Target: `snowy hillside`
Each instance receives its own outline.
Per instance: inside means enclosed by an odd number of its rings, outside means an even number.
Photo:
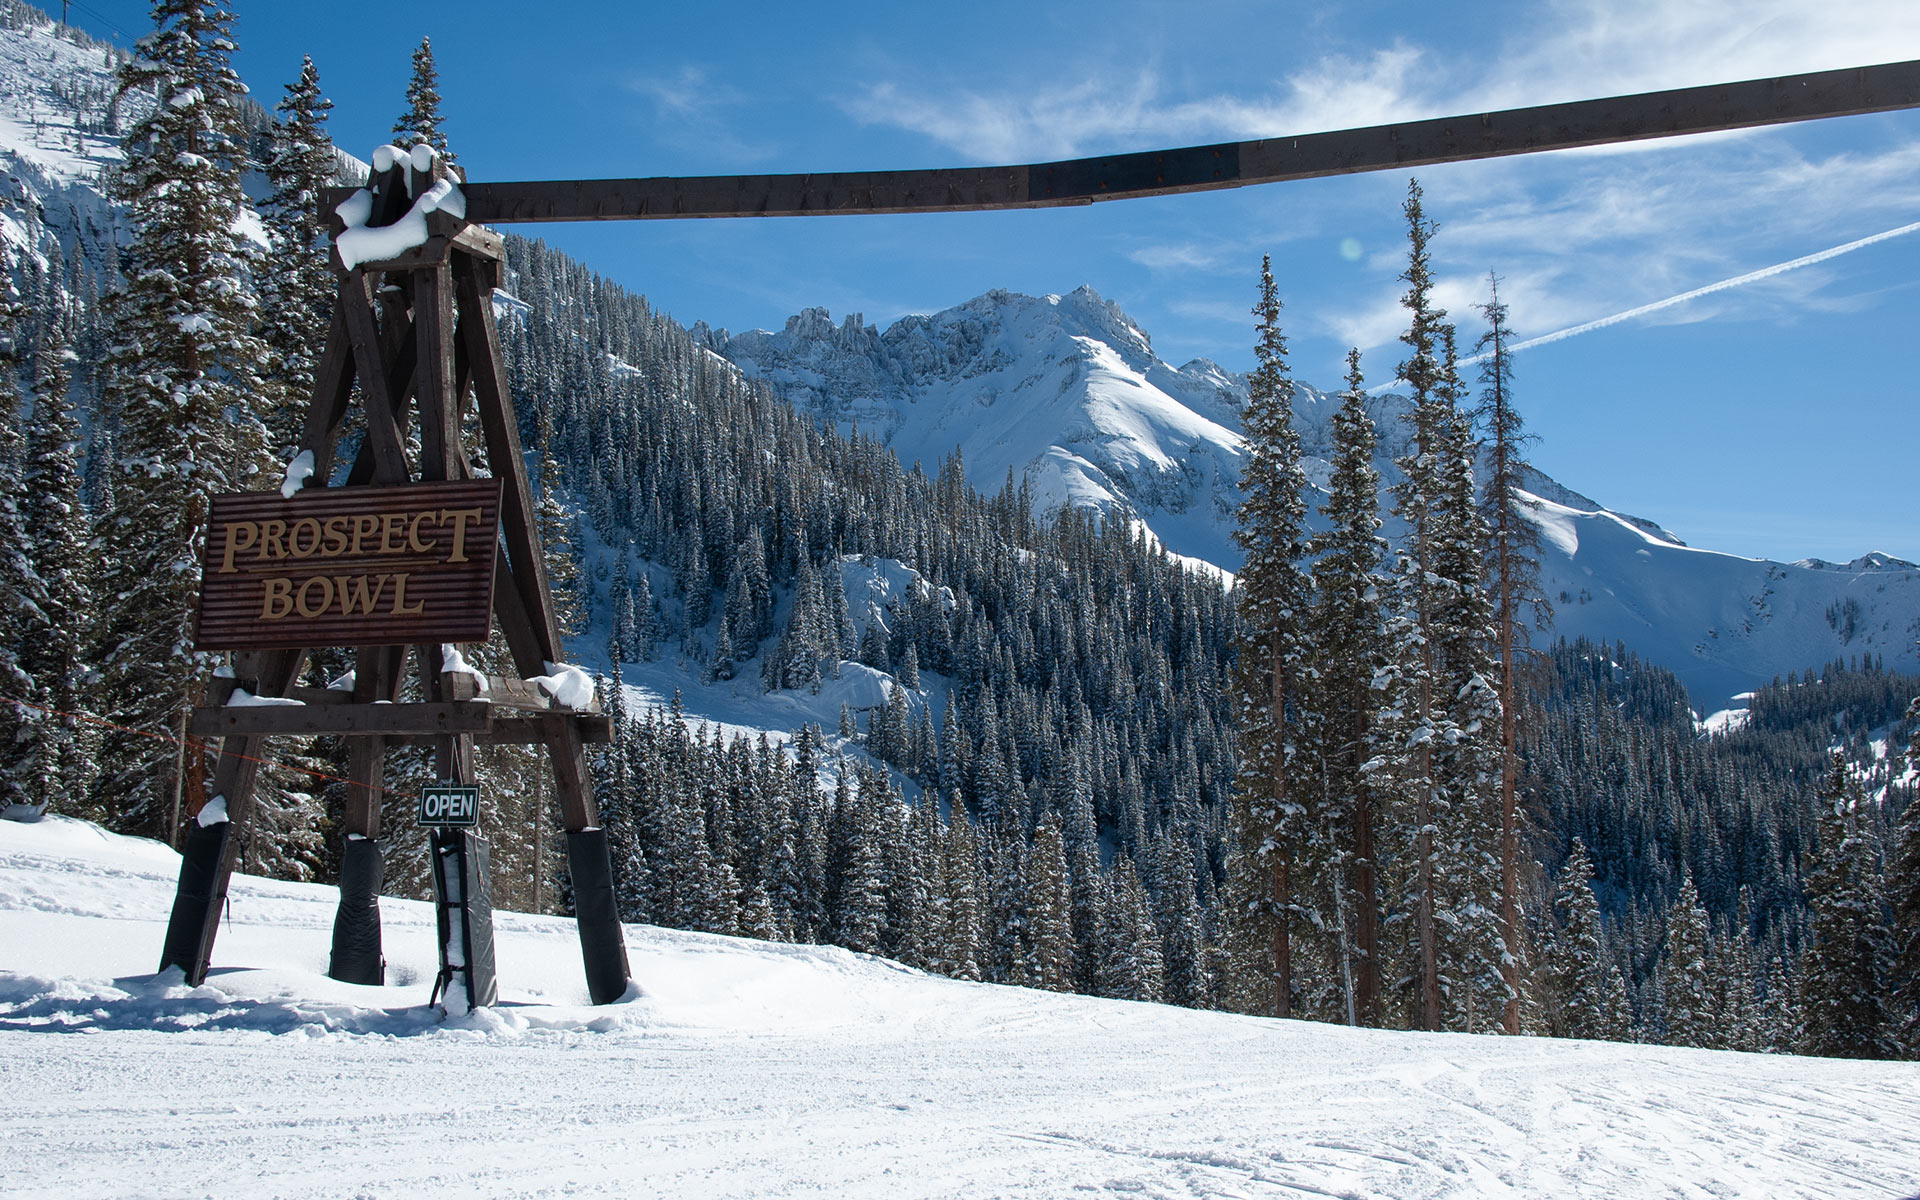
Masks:
[[[1241,457],[1238,417],[1246,380],[1202,359],[1177,368],[1155,358],[1148,336],[1116,306],[1084,287],[1067,295],[1036,298],[996,290],[934,315],[906,317],[882,333],[853,315],[836,327],[822,309],[808,309],[777,332],[695,331],[707,344],[799,406],[884,438],[904,462],[921,461],[929,470],[958,447],[975,486],[997,489],[1010,471],[1029,480],[1041,505],[1072,503],[1141,522],[1171,551],[1233,571],[1242,557],[1231,539]],[[1650,520],[1619,514],[1547,477],[1534,477],[1545,543],[1542,578],[1558,613],[1555,635],[1621,641],[1680,676],[1702,714],[1727,707],[1732,697],[1777,677],[1850,655],[1881,654],[1895,669],[1920,670],[1920,568],[1879,554],[1848,564],[1767,562],[1691,548]],[[1296,420],[1312,481],[1326,483],[1335,398],[1303,385],[1296,398]],[[1372,401],[1384,484],[1398,478],[1390,460],[1406,451],[1405,399],[1387,394]]]
[[[1920,1191],[1920,1067],[1543,1040],[1349,1030],[940,980],[838,949],[767,944],[630,925],[626,933],[640,993],[615,1006],[588,1008],[569,921],[498,913],[502,1005],[445,1022],[425,1004],[435,966],[428,906],[384,899],[390,986],[354,988],[323,977],[335,895],[328,889],[237,876],[213,974],[199,989],[151,973],[179,860],[168,848],[52,817],[33,826],[0,821],[0,1061],[12,1112],[0,1136],[8,1196],[643,1195],[681,1197],[1049,1197],[1073,1195],[1462,1197],[1545,1196],[1907,1197]]]
[[[83,262],[99,277],[111,278],[117,215],[100,190],[100,172],[120,161],[119,132],[134,117],[145,98],[137,94],[117,101],[115,72],[122,57],[109,47],[67,34],[22,15],[21,27],[0,30],[0,181],[0,267],[16,274],[28,260],[43,270],[63,256]]]

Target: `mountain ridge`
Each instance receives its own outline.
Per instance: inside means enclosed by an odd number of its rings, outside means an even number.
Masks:
[[[902,461],[937,462],[958,451],[975,486],[994,488],[1009,476],[1026,480],[1039,508],[1072,505],[1133,522],[1170,552],[1232,574],[1242,558],[1232,538],[1243,449],[1238,426],[1247,378],[1201,358],[1176,368],[1154,356],[1149,333],[1088,284],[1068,293],[1034,297],[997,288],[937,313],[904,317],[883,330],[852,314],[836,326],[826,308],[803,309],[777,331],[728,332],[695,325],[694,338],[817,419],[860,429],[894,448]],[[1542,582],[1558,613],[1554,633],[1624,642],[1682,677],[1701,712],[1712,712],[1768,680],[1851,654],[1878,654],[1901,670],[1920,666],[1920,567],[1875,551],[1842,565],[1811,559],[1781,564],[1692,546],[1653,519],[1617,511],[1536,470],[1527,477],[1531,512],[1543,535]],[[1295,416],[1310,482],[1323,493],[1330,470],[1333,394],[1296,381]],[[1383,513],[1407,440],[1408,398],[1388,391],[1367,400],[1380,434]]]

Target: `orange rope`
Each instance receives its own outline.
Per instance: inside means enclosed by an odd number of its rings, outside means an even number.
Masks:
[[[8,696],[0,696],[0,699],[20,707],[52,715],[90,723],[113,730],[189,748],[204,746],[204,742],[193,739],[184,740],[170,735],[123,725],[91,714],[61,710],[24,701]],[[404,796],[417,796],[417,794],[370,783],[363,784],[349,778],[331,774],[279,760],[233,753],[232,758],[301,773],[320,779],[365,787],[369,790]],[[223,748],[220,753],[225,757],[229,752]]]

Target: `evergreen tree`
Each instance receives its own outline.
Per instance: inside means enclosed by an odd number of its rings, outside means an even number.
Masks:
[[[429,145],[449,166],[458,160],[451,152],[443,128],[436,68],[429,37],[423,36],[421,43],[413,52],[411,73],[406,90],[406,106],[391,130],[396,143],[406,149],[421,142]]]
[[[1713,1004],[1710,977],[1707,915],[1700,906],[1698,895],[1691,878],[1685,880],[1668,914],[1664,993],[1668,1044],[1712,1048],[1719,1040],[1721,1015]]]
[[[1435,695],[1440,685],[1435,636],[1439,616],[1438,573],[1445,498],[1442,473],[1447,407],[1439,348],[1446,312],[1433,305],[1429,243],[1435,228],[1425,215],[1418,180],[1410,180],[1403,211],[1409,227],[1409,264],[1400,277],[1409,285],[1401,303],[1410,313],[1409,330],[1400,336],[1411,354],[1397,369],[1412,394],[1413,443],[1410,454],[1396,461],[1404,477],[1395,490],[1396,513],[1406,525],[1406,542],[1396,560],[1393,666],[1389,673],[1398,715],[1387,727],[1404,738],[1396,767],[1395,835],[1404,846],[1396,857],[1407,877],[1403,885],[1411,894],[1411,928],[1406,937],[1412,960],[1406,975],[1415,988],[1409,1010],[1417,1029],[1440,1030],[1444,1018],[1439,943],[1441,846],[1436,835],[1447,816],[1447,798],[1436,775],[1435,748],[1445,740],[1447,722]]]
[[[1818,845],[1805,877],[1811,937],[1800,966],[1804,1010],[1801,1052],[1831,1057],[1880,1059],[1896,1056],[1889,1032],[1886,980],[1892,949],[1879,894],[1878,852],[1865,797],[1841,750],[1834,749],[1819,791]]]
[[[1314,658],[1320,714],[1319,789],[1336,869],[1329,873],[1340,934],[1340,971],[1348,989],[1353,1022],[1371,1027],[1381,1024],[1380,884],[1376,838],[1376,774],[1379,768],[1376,680],[1389,661],[1381,570],[1388,546],[1379,532],[1378,475],[1372,464],[1376,431],[1367,409],[1358,349],[1349,350],[1347,385],[1331,423],[1334,446],[1333,468],[1323,512],[1328,529],[1314,540]]]
[[[552,433],[550,425],[543,418],[539,432],[539,468],[537,474],[536,522],[545,564],[557,628],[563,639],[578,635],[584,624],[584,575],[581,565],[581,539],[578,516],[566,503],[564,497],[565,482],[561,468],[551,453]]]
[[[14,805],[43,810],[46,802],[45,783],[35,772],[46,753],[38,744],[50,729],[46,714],[38,708],[35,684],[21,661],[46,624],[44,587],[29,563],[20,505],[23,495],[22,407],[17,384],[18,371],[27,358],[23,344],[22,307],[13,299],[11,283],[0,281],[0,359],[0,810]]]
[[[1099,943],[1101,952],[1094,988],[1096,994],[1113,998],[1156,1002],[1162,999],[1164,982],[1159,940],[1148,898],[1131,859],[1123,852],[1116,857],[1106,876],[1108,894],[1104,903]]]
[[[1599,904],[1592,887],[1593,867],[1582,842],[1576,838],[1554,891],[1552,906],[1559,923],[1550,940],[1546,966],[1551,995],[1548,1031],[1557,1036],[1580,1038],[1609,1037],[1607,1014],[1610,964],[1604,952]]]
[[[1920,1060],[1920,801],[1910,796],[1896,834],[1895,849],[1887,867],[1888,895],[1893,918],[1891,956],[1888,977],[1889,1004],[1893,1038],[1906,1058]],[[1908,750],[1908,761],[1920,768],[1920,699],[1908,711],[1908,720],[1916,722],[1913,738]]]
[[[1199,902],[1190,831],[1182,827],[1167,830],[1158,841],[1154,864],[1156,913],[1161,938],[1165,1001],[1194,1009],[1211,1007],[1213,986],[1207,962],[1204,922]]]
[[[1021,953],[1015,969],[1015,981],[1025,986],[1054,991],[1073,991],[1076,974],[1072,920],[1071,884],[1063,835],[1057,821],[1050,815],[1035,830],[1031,848],[1026,858],[1026,881],[1023,898],[1025,915]]]
[[[971,822],[957,794],[950,796],[949,816],[941,849],[945,902],[945,920],[938,939],[938,955],[933,969],[950,978],[975,981],[983,979],[981,934],[983,914],[978,850]]]
[[[1481,374],[1482,396],[1477,415],[1487,431],[1489,472],[1483,495],[1483,518],[1490,532],[1487,566],[1494,594],[1500,701],[1500,929],[1508,951],[1501,960],[1507,996],[1502,1024],[1509,1034],[1520,1033],[1520,936],[1521,929],[1518,770],[1518,658],[1527,645],[1529,630],[1550,615],[1540,589],[1537,560],[1540,545],[1538,527],[1521,512],[1521,488],[1528,465],[1521,454],[1528,438],[1512,398],[1512,371],[1507,307],[1498,300],[1496,276],[1489,275],[1489,301],[1480,309],[1489,326],[1476,348],[1484,355]]]
[[[1247,890],[1228,918],[1251,925],[1242,941],[1267,945],[1262,959],[1241,965],[1269,981],[1271,1015],[1288,1017],[1293,1005],[1292,927],[1297,906],[1294,867],[1305,849],[1308,816],[1293,786],[1307,672],[1308,582],[1302,565],[1307,553],[1305,486],[1298,436],[1292,425],[1293,385],[1286,362],[1286,343],[1279,324],[1280,303],[1267,257],[1263,257],[1256,315],[1256,361],[1243,420],[1247,459],[1242,475],[1243,501],[1234,538],[1247,554],[1235,591],[1244,632],[1235,684],[1240,734],[1234,829],[1243,842],[1235,859],[1240,869],[1258,872],[1263,888]],[[1192,1001],[1183,958],[1169,955],[1169,990],[1177,1003]]]
[[[37,354],[33,417],[26,448],[22,517],[28,563],[40,586],[41,623],[22,647],[22,666],[33,681],[34,701],[47,709],[34,744],[36,760],[30,768],[48,797],[70,811],[82,809],[91,783],[98,727],[80,720],[86,665],[83,657],[85,633],[96,623],[86,514],[80,496],[79,429],[70,401],[69,353],[60,322],[48,322]]]
[[[336,152],[325,126],[332,103],[321,94],[313,59],[305,57],[299,79],[286,87],[286,95],[276,106],[277,117],[270,130],[265,172],[271,192],[260,212],[272,250],[261,270],[262,336],[272,357],[271,379],[278,389],[271,417],[269,449],[288,455],[301,437],[304,407],[312,397],[320,340],[331,319],[336,283],[328,259],[327,229],[321,209],[321,193],[337,176]]]
[[[127,131],[118,189],[133,235],[126,251],[126,289],[112,298],[113,344],[106,355],[107,403],[118,430],[113,509],[100,524],[105,572],[100,603],[107,617],[99,654],[103,706],[119,726],[103,738],[96,807],[120,830],[165,836],[176,758],[166,739],[178,736],[183,714],[214,664],[190,645],[198,534],[214,491],[246,490],[276,466],[266,452],[266,428],[254,410],[266,351],[254,332],[257,312],[249,277],[253,254],[236,230],[243,202],[239,176],[244,149],[241,103],[246,91],[232,67],[231,14],[206,0],[158,0],[153,9],[156,32],[143,39],[121,75],[121,90],[148,89],[158,102]]]

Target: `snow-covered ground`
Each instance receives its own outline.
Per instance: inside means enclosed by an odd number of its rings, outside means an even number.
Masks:
[[[54,817],[36,825],[0,822],[0,1068],[9,1116],[0,1126],[0,1192],[10,1197],[560,1195],[904,1198],[1117,1195],[1157,1197],[1904,1197],[1920,1194],[1920,1064],[1869,1064],[1590,1043],[1349,1030],[950,982],[835,949],[781,946],[632,926],[626,934],[640,991],[620,1005],[589,1007],[569,921],[499,913],[500,1007],[448,1022],[424,1006],[435,967],[427,905],[383,900],[390,987],[358,988],[324,978],[334,894],[322,888],[238,877],[206,987],[152,974],[178,863],[170,849]]]

